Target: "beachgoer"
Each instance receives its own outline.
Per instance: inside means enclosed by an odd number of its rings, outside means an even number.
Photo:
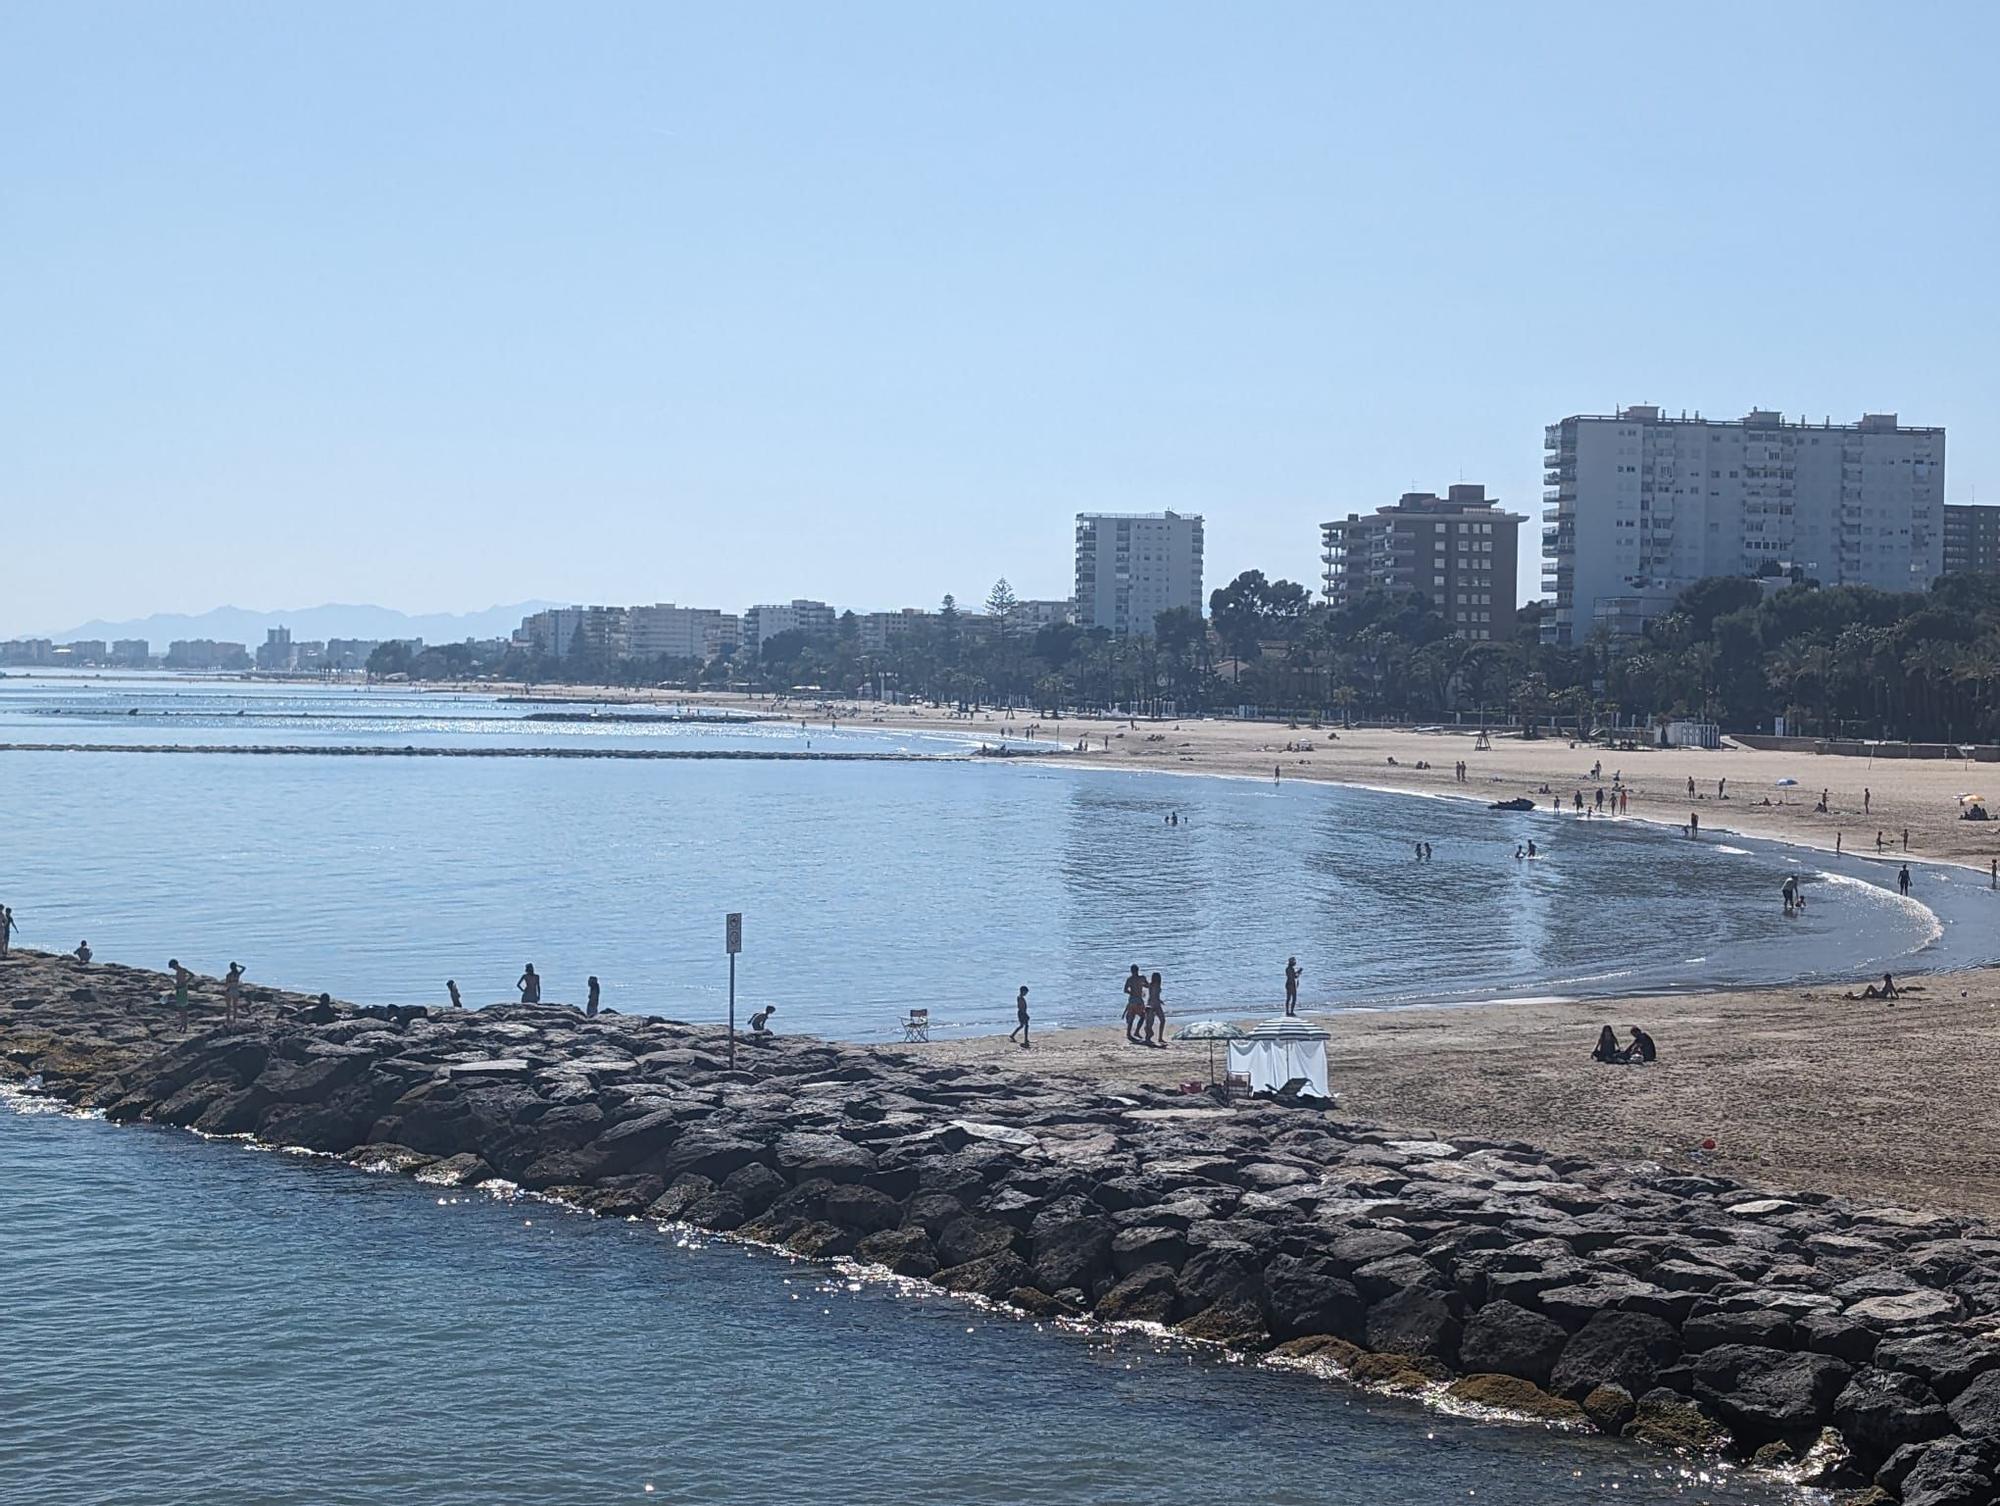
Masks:
[[[1909,848],[1909,829],[1906,827],[1902,829],[1902,848],[1906,853]]]
[[[1899,893],[1904,896],[1909,895],[1911,879],[1907,863],[1900,868],[1898,875]]]
[[[1525,854],[1524,849],[1521,845],[1517,844],[1514,856],[1515,860],[1519,861],[1523,859]]]
[[[1884,834],[1879,828],[1878,830],[1875,841],[1878,854],[1884,850]]]
[[[1606,1024],[1601,1029],[1597,1043],[1592,1053],[1592,1059],[1602,1063],[1617,1063],[1624,1059],[1623,1051],[1618,1042],[1615,1031],[1610,1025]]]
[[[1421,862],[1423,858],[1423,845],[1420,841],[1413,844],[1415,860]]]
[[[459,988],[454,979],[447,979],[446,986],[452,1008],[464,1008]]]
[[[1010,1041],[1018,1038],[1021,1049],[1029,1049],[1030,1045],[1029,1035],[1030,1019],[1028,1000],[1028,985],[1020,985],[1016,1000],[1017,1026],[1009,1035]]]
[[[1629,807],[1629,790],[1621,790],[1619,797],[1619,813],[1622,815],[1626,813]]]
[[[1698,812],[1691,812],[1690,816],[1689,831],[1690,838],[1694,838],[1698,837],[1699,825],[1699,817]]]
[[[1298,990],[1301,973],[1295,955],[1288,958],[1284,973],[1284,1011],[1287,1016],[1295,1016],[1297,1011]]]
[[[1787,875],[1781,887],[1784,914],[1789,915],[1794,913],[1797,891],[1797,879],[1795,875]]]
[[[1726,778],[1719,778],[1717,784],[1717,791],[1718,799],[1722,799],[1726,798]]]
[[[181,1031],[185,1035],[189,1022],[189,990],[192,980],[192,974],[175,959],[170,959],[168,966],[174,975],[175,985],[174,995],[180,1018]]]
[[[531,962],[525,965],[523,974],[517,981],[516,986],[523,1004],[540,1004],[540,979]]]
[[[1872,803],[1872,791],[1869,787],[1864,787],[1864,814],[1869,813]]]
[[[770,1034],[768,1022],[770,1018],[776,1011],[776,1006],[772,1005],[752,1014],[749,1020],[751,1034],[761,1036]]]
[[[236,1020],[240,998],[240,990],[243,968],[241,962],[231,962],[224,978],[225,1024],[233,1026]]]
[[[1133,963],[1123,986],[1126,997],[1125,1024],[1128,1042],[1139,1043],[1138,1028],[1144,1017],[1146,990],[1146,983],[1137,963]]]
[[[1657,1047],[1649,1034],[1639,1027],[1635,1025],[1630,1027],[1632,1040],[1625,1050],[1624,1058],[1627,1062],[1636,1061],[1643,1063],[1654,1063],[1657,1058]]]
[[[590,975],[587,980],[587,996],[586,1013],[587,1017],[592,1017],[598,1014],[600,1002],[600,986],[599,979],[594,975]]]
[[[1162,975],[1157,971],[1151,974],[1147,987],[1144,1021],[1144,1043],[1166,1049],[1165,1030],[1166,1014],[1162,997]]]
[[[88,966],[92,959],[92,951],[86,939],[80,941],[74,955],[78,965]]]
[[[1432,845],[1427,841],[1423,844],[1424,852],[1424,858],[1426,862],[1432,861],[1433,853]]]
[[[0,958],[6,958],[9,954],[11,936],[15,928],[15,923],[11,909],[5,906],[0,906]]]
[[[1836,836],[1836,855],[1841,855],[1843,848],[1843,834],[1837,831]]]
[[[1691,799],[1696,797],[1695,781],[1691,775],[1687,778],[1687,795]]]
[[[1895,984],[1892,975],[1885,972],[1882,983],[1879,988],[1871,983],[1864,989],[1860,997],[1864,999],[1875,999],[1893,1001],[1900,997],[1900,991]]]
[[[1538,850],[1534,841],[1530,840],[1527,845],[1527,856],[1531,858],[1538,856]]]

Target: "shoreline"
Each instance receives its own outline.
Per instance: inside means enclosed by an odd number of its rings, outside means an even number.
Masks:
[[[207,979],[185,1038],[153,1000],[162,976],[109,963],[84,970],[36,953],[0,960],[0,1076],[81,1110],[316,1152],[446,1187],[504,1183],[605,1216],[690,1224],[823,1261],[847,1259],[1045,1319],[1154,1324],[1186,1338],[1444,1401],[1775,1468],[1838,1469],[1834,1484],[1910,1491],[2000,1444],[2000,1422],[1984,1405],[2000,1374],[2000,1231],[1974,1220],[1804,1191],[1769,1193],[1712,1170],[1694,1173],[1481,1135],[1383,1128],[1310,1103],[1220,1102],[1210,1096],[959,1060],[936,1050],[845,1047],[800,1036],[742,1045],[733,1071],[715,1029],[551,1006],[462,1011],[341,1005],[252,987],[244,1025],[220,1029]],[[1841,1430],[1848,1456],[1817,1446],[1827,1426]]]

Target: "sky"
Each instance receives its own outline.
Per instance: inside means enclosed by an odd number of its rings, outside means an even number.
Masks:
[[[0,8],[0,637],[155,612],[364,601],[419,612],[530,598],[726,606],[810,596],[863,610],[981,598],[1003,573],[1023,598],[1068,595],[1076,511],[1177,509],[1205,515],[1210,587],[1249,567],[1317,585],[1320,522],[1467,479],[1524,513],[1522,594],[1537,595],[1542,425],[1639,401],[1733,416],[1756,406],[1839,420],[1878,410],[1948,428],[1947,499],[2000,499],[2000,172],[1991,82],[2000,18],[1992,6],[1331,4],[373,4],[17,2]]]

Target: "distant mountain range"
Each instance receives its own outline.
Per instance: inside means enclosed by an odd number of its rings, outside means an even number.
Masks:
[[[64,631],[45,635],[60,643],[80,640],[146,639],[158,653],[174,640],[203,639],[242,643],[254,649],[271,627],[289,627],[295,640],[420,638],[431,644],[509,636],[524,617],[558,603],[529,601],[467,613],[411,614],[371,605],[330,604],[293,610],[261,611],[226,605],[198,615],[156,614],[140,619],[116,622],[95,620]]]

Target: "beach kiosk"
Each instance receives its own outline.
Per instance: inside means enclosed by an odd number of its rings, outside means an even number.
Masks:
[[[1295,1081],[1303,1080],[1303,1091],[1325,1098],[1331,1098],[1328,1082],[1327,1033],[1303,1018],[1279,1017],[1261,1023],[1228,1044],[1227,1071],[1235,1078],[1247,1077],[1251,1093],[1274,1092]]]

